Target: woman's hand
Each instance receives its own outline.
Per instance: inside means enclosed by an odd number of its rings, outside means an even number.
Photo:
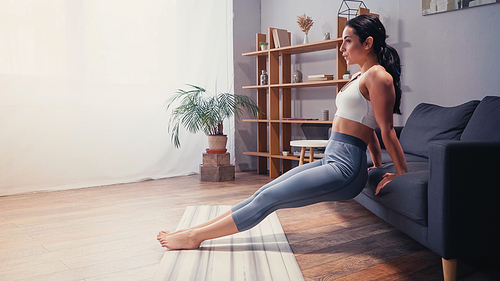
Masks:
[[[382,179],[377,186],[375,193],[375,195],[377,195],[383,187],[395,178],[397,177],[397,175],[392,173],[386,173],[383,177]]]

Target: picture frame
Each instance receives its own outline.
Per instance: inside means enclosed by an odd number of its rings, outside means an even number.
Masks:
[[[422,0],[422,15],[427,15],[444,12],[456,10],[460,10],[478,6],[500,3],[500,0]]]

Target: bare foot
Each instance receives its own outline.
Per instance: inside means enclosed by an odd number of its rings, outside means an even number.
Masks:
[[[174,233],[170,233],[165,231],[162,231],[158,234],[157,239],[162,246],[172,250],[189,249],[198,249],[202,241],[199,241],[194,237],[193,230],[187,229],[186,230],[178,231]]]
[[[161,242],[160,240],[164,240],[169,236],[177,234],[183,232],[187,231],[189,229],[182,229],[174,232],[164,231],[160,231],[157,236],[157,240]]]

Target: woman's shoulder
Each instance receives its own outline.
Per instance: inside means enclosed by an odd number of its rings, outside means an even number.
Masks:
[[[380,65],[373,65],[365,74],[365,83],[373,85],[391,85],[393,84],[393,80],[392,76],[388,73],[384,67]]]

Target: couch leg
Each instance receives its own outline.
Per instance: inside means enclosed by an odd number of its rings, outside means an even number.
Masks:
[[[456,281],[457,265],[457,259],[449,259],[449,260],[442,258],[443,273],[444,277],[444,281]]]

